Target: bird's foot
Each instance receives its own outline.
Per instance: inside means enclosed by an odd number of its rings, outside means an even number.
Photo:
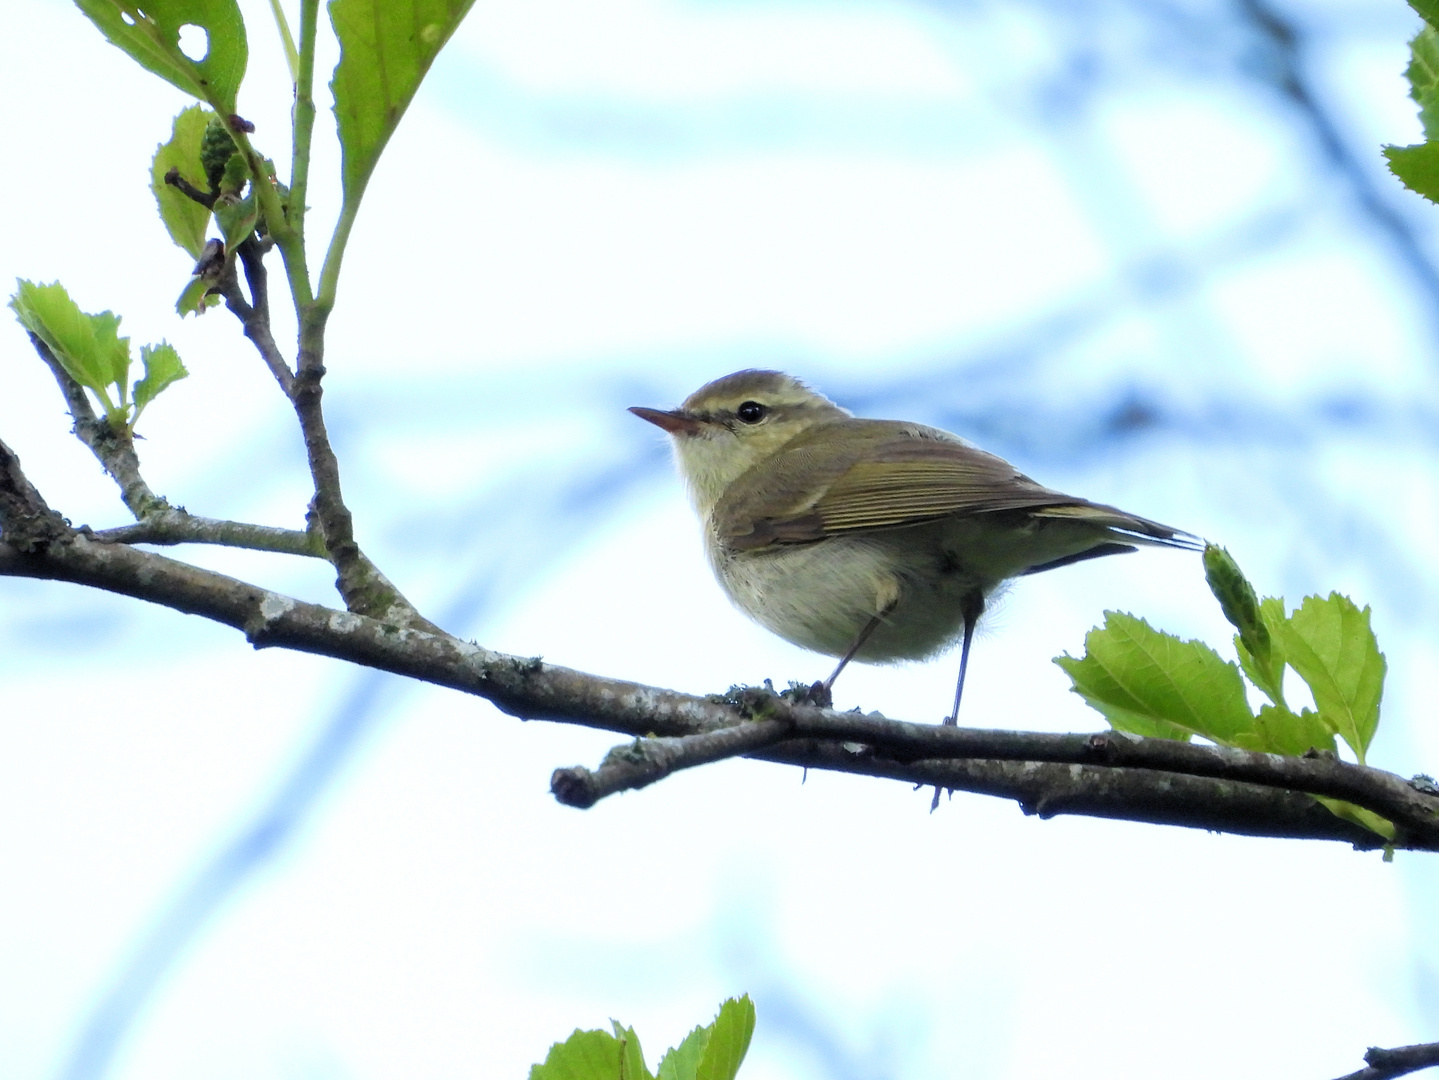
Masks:
[[[826,683],[817,681],[811,684],[792,682],[787,690],[781,693],[781,697],[789,700],[797,704],[803,704],[827,709],[832,707],[833,703],[832,693]]]

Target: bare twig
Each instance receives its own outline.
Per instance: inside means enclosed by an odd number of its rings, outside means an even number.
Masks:
[[[551,791],[560,803],[585,810],[609,794],[642,788],[679,770],[750,753],[778,742],[793,732],[792,724],[782,720],[756,720],[733,726],[682,737],[642,738],[611,750],[595,772],[579,766],[554,770],[551,779]]]
[[[1368,1067],[1338,1078],[1338,1080],[1390,1080],[1423,1069],[1439,1065],[1439,1043],[1412,1045],[1388,1049],[1373,1046],[1363,1055]]]
[[[330,445],[321,410],[319,381],[324,369],[311,359],[303,380],[292,372],[272,335],[269,314],[268,277],[263,260],[269,245],[250,236],[237,249],[237,260],[244,269],[251,296],[248,301],[242,293],[232,265],[221,280],[219,290],[299,416],[316,488],[305,549],[293,553],[314,554],[316,549],[310,541],[320,538],[319,551],[337,568],[337,585],[348,609],[397,624],[438,632],[439,628],[428,621],[361,551],[353,538],[351,518],[340,493],[338,462]],[[314,356],[302,344],[301,357]]]
[[[338,460],[329,440],[322,407],[324,366],[323,361],[323,335],[328,312],[316,304],[302,311],[298,370],[290,395],[302,432],[315,491],[311,506],[329,557],[337,572],[337,587],[349,611],[438,632],[365,557],[354,537],[352,516],[343,499]]]
[[[166,545],[196,543],[323,558],[325,554],[317,536],[307,532],[192,515],[183,509],[172,508],[151,515],[137,524],[91,533],[95,539],[110,543]]]
[[[251,340],[288,399],[293,393],[294,375],[273,337],[271,328],[268,288],[268,274],[263,261],[265,246],[251,235],[238,246],[236,253],[238,261],[244,270],[250,294],[249,302],[242,294],[232,269],[220,282],[220,291],[228,307],[241,322],[244,334]]]
[[[173,167],[168,170],[163,179],[166,184],[176,187],[179,191],[192,200],[208,209],[213,209],[218,193],[204,191],[194,186],[180,174],[178,167]]]

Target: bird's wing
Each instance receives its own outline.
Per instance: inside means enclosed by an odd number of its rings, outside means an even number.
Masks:
[[[1037,517],[1077,519],[1118,532],[1115,539],[1193,547],[1193,538],[1168,526],[1043,487],[999,457],[977,449],[937,429],[886,421],[847,420],[809,430],[782,449],[775,458],[736,481],[716,505],[711,519],[719,542],[734,551],[750,551],[776,545],[814,542],[833,535],[899,528],[949,516],[1024,510]]]
[[[781,450],[777,455],[735,482],[715,507],[712,520],[718,539],[733,550],[752,550],[775,544],[807,543],[840,533],[897,528],[951,515],[1069,506],[1083,502],[1038,485],[1002,459],[969,446],[941,431],[920,426],[880,421],[848,420],[808,430]]]

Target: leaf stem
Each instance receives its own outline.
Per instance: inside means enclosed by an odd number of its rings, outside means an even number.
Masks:
[[[289,223],[303,243],[309,168],[316,111],[313,96],[314,70],[319,0],[302,0],[300,18],[300,43],[293,118],[290,213]],[[295,294],[298,305],[301,293]]]
[[[346,192],[340,215],[330,242],[321,271],[315,303],[327,314],[334,306],[339,274],[344,253],[352,228],[357,216],[363,188],[358,192]]]
[[[279,32],[281,37],[291,77],[292,83],[298,83],[299,76],[298,72],[299,60],[294,40],[283,10],[280,4],[280,0],[270,0],[270,7]]]

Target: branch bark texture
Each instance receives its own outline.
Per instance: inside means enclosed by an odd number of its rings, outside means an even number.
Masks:
[[[155,554],[69,532],[26,552],[11,542],[0,543],[0,574],[66,581],[128,595],[232,626],[257,647],[283,647],[341,659],[483,697],[513,716],[573,723],[625,734],[639,740],[621,755],[641,779],[732,753],[807,768],[820,768],[1011,798],[1036,815],[1081,814],[1264,836],[1339,840],[1364,849],[1384,846],[1383,839],[1330,813],[1302,792],[1344,798],[1389,817],[1399,830],[1394,847],[1439,851],[1439,801],[1394,775],[1329,759],[1298,759],[1104,733],[1094,736],[944,728],[817,709],[754,690],[737,699],[707,698],[603,677],[492,651],[447,635],[312,604]],[[704,752],[691,752],[691,761],[659,740],[704,736]],[[13,519],[6,515],[7,542]]]
[[[1439,1043],[1430,1043],[1391,1048],[1372,1047],[1364,1054],[1367,1067],[1339,1078],[1337,1080],[1391,1080],[1424,1069],[1439,1065]]]

